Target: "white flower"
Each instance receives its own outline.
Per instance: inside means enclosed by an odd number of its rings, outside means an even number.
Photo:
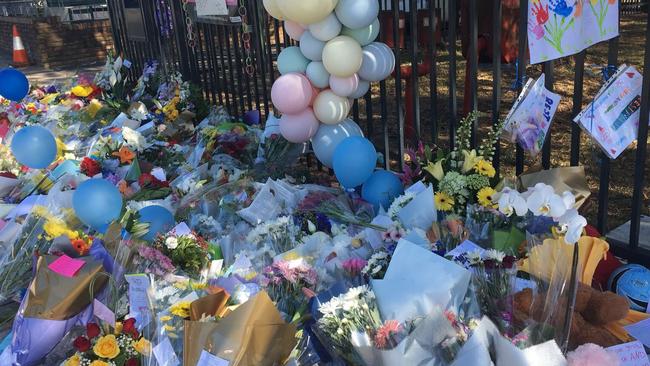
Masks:
[[[576,201],[575,197],[572,192],[566,191],[562,194],[562,198],[564,203],[567,210],[573,209],[575,207]]]
[[[177,248],[178,246],[178,241],[176,237],[170,236],[165,241],[165,245],[166,245],[168,249],[173,250]]]
[[[568,209],[564,215],[559,218],[558,222],[561,230],[565,235],[565,241],[570,244],[575,244],[579,239],[582,235],[583,229],[587,226],[587,221],[584,217],[580,215],[576,209]]]
[[[505,188],[501,193],[498,201],[499,211],[509,217],[516,213],[517,216],[524,216],[528,210],[525,199],[515,190],[509,188]]]
[[[309,219],[308,221],[308,229],[310,233],[315,233],[317,229],[314,223],[312,223]]]
[[[506,256],[506,254],[498,250],[492,249],[488,250],[484,253],[484,255],[485,259],[492,260],[494,260],[501,263]]]
[[[401,210],[404,207],[413,200],[416,196],[414,193],[408,192],[403,195],[395,199],[389,208],[387,214],[392,220],[396,220],[398,214]]]
[[[141,152],[149,146],[146,140],[143,135],[139,132],[128,127],[122,127],[122,135],[127,145],[135,150]]]
[[[528,198],[527,203],[528,208],[535,216],[558,217],[562,216],[567,210],[563,198],[556,194],[553,187],[542,183],[538,183],[533,191]]]
[[[481,251],[477,250],[470,252],[466,255],[470,265],[473,265],[481,262],[482,258]]]

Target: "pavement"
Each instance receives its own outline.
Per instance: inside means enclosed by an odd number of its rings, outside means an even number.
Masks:
[[[83,65],[73,69],[60,69],[56,70],[48,69],[38,65],[27,66],[19,69],[26,74],[29,80],[32,85],[40,85],[53,83],[66,80],[80,73],[87,73],[93,75],[100,71],[103,67],[103,63],[95,64]],[[5,68],[11,65],[11,59],[12,55],[0,51],[0,68]]]

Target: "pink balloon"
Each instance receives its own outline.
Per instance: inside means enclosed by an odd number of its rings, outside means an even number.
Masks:
[[[347,97],[351,95],[358,89],[359,83],[359,78],[357,74],[355,74],[349,77],[343,78],[332,75],[331,74],[329,82],[330,84],[330,89],[337,95],[343,97]]]
[[[303,143],[308,141],[317,133],[320,124],[311,108],[307,108],[298,114],[284,114],[280,120],[280,131],[283,137],[289,141],[295,143]]]
[[[312,84],[312,98],[309,104],[310,107],[312,107],[316,99],[321,91],[320,89],[315,87]]]
[[[314,97],[313,87],[308,79],[304,75],[295,73],[291,73],[280,76],[275,82],[272,87],[271,96],[273,104],[278,110],[284,114],[296,114],[306,109]]]
[[[284,23],[284,28],[289,37],[294,40],[299,41],[306,29],[301,25],[298,23],[288,20],[287,19]]]

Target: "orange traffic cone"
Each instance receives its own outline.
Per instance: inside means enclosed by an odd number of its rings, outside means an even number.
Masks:
[[[14,23],[13,28],[13,61],[12,65],[15,67],[21,67],[28,66],[29,62],[28,57],[16,25]]]

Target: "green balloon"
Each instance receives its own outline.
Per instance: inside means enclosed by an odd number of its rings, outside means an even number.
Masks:
[[[344,26],[342,30],[342,35],[345,35],[351,37],[361,44],[362,47],[367,45],[375,41],[379,35],[380,29],[380,23],[378,19],[374,19],[376,20],[370,25],[366,27],[358,29],[351,29]]]
[[[302,53],[299,47],[294,46],[286,48],[282,51],[278,57],[277,63],[280,74],[284,75],[290,73],[299,73],[304,74],[308,65],[310,62]]]

